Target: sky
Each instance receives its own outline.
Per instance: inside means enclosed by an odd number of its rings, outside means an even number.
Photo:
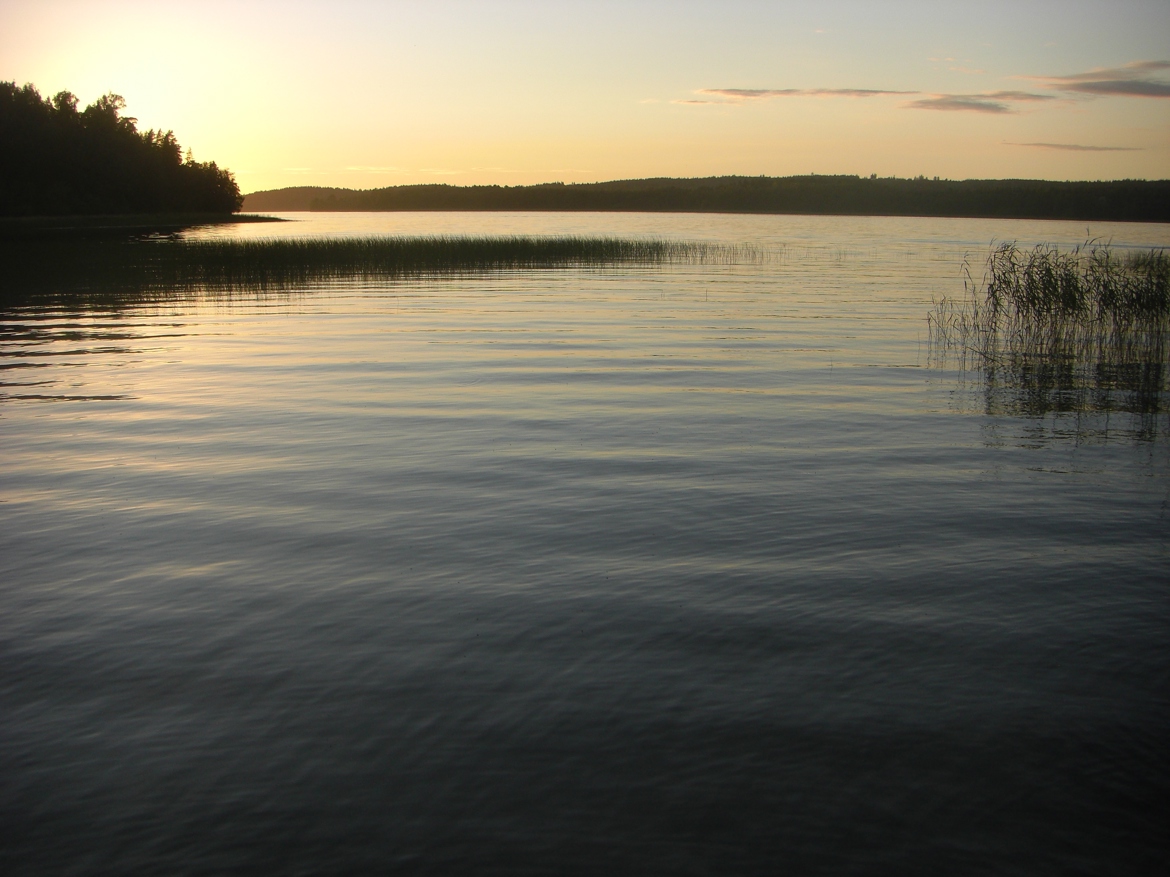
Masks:
[[[848,174],[909,177],[1089,179],[1170,178],[1170,2],[814,2],[344,2],[72,2],[0,0],[0,79],[34,84],[46,95],[69,89],[85,104],[110,91],[121,95],[141,128],[171,129],[198,160],[213,160],[233,170],[244,192],[298,185],[368,188],[423,183],[512,185],[671,176]]]

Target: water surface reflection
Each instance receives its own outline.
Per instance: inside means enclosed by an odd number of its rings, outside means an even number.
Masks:
[[[10,308],[3,317],[0,423],[7,464],[0,474],[1,860],[8,873],[457,872],[813,873],[1152,872],[1163,859],[1161,802],[1166,800],[1170,610],[1165,588],[1170,441],[1122,422],[1103,442],[1069,442],[1061,431],[1078,411],[1045,409],[965,403],[958,369],[931,367],[922,335],[932,295],[958,280],[953,240],[983,235],[984,227],[896,220],[881,243],[881,225],[846,219],[825,246],[849,255],[760,265],[668,265],[649,270],[507,271],[476,277],[334,284],[283,296],[197,294],[97,305]],[[784,229],[759,218],[739,240],[773,247]],[[694,236],[684,217],[663,233]]]

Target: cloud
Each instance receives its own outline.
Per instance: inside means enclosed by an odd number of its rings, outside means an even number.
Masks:
[[[1115,79],[1109,80],[1080,82],[1072,85],[1062,86],[1063,90],[1088,94],[1143,97],[1170,97],[1170,83],[1133,79],[1127,80]]]
[[[970,111],[988,113],[1011,113],[1015,111],[1005,103],[980,98],[976,96],[950,95],[939,95],[917,100],[904,104],[904,108],[949,111]]]
[[[1091,81],[1132,77],[1136,73],[1160,71],[1170,69],[1170,61],[1135,61],[1118,68],[1096,68],[1089,72],[1065,76],[1028,77],[1034,79],[1069,82]]]
[[[770,89],[726,88],[706,88],[695,91],[703,98],[679,99],[671,102],[679,104],[736,104],[751,101],[793,97],[833,97],[862,98],[922,95],[919,91],[856,88]],[[1022,91],[997,91],[977,94],[929,94],[905,104],[904,108],[952,111],[971,111],[987,113],[1012,113],[1017,111],[1011,105],[1017,102],[1035,102],[1055,100],[1056,96]]]
[[[728,88],[726,89],[699,89],[694,93],[729,99],[733,101],[766,99],[779,97],[798,96],[803,92],[799,89],[750,89]],[[727,101],[689,100],[688,103],[710,103]]]
[[[670,103],[689,105],[732,104],[792,97],[836,97],[859,98],[923,95],[901,106],[910,109],[1007,114],[1019,112],[1017,104],[1059,100],[1057,95],[1014,90],[1006,90],[973,94],[934,94],[917,91],[861,88],[702,88],[694,93],[700,97],[674,100]],[[1170,82],[1152,78],[1152,74],[1170,70],[1170,61],[1136,61],[1116,68],[1105,68],[1064,76],[1023,76],[1018,78],[1037,82],[1052,90],[1072,94],[1165,98],[1170,97]],[[957,71],[976,74],[984,71],[954,66]],[[952,57],[932,60],[954,62]]]
[[[1136,61],[1129,64],[1124,65],[1123,69],[1132,70],[1147,70],[1151,71],[1158,70],[1170,70],[1170,61]]]
[[[1144,151],[1140,148],[1134,147],[1100,146],[1090,145],[1035,142],[1024,143],[1004,141],[1005,145],[1011,145],[1055,150],[1081,152],[1108,152],[1131,151]]]
[[[1011,104],[1018,102],[1034,102],[1054,100],[1056,96],[1019,91],[998,91],[975,94],[935,94],[904,104],[903,108],[949,111],[964,111],[999,114],[1018,112]]]
[[[1046,87],[1061,91],[1091,95],[1165,98],[1170,97],[1170,83],[1151,78],[1149,74],[1170,70],[1170,61],[1135,61],[1118,68],[1103,68],[1065,76],[1041,76],[1021,77],[1044,83]]]
[[[917,94],[920,92],[872,89],[836,88],[798,89],[793,88],[783,89],[763,89],[717,88],[715,89],[700,89],[695,93],[737,101],[767,99],[783,97],[849,97],[862,98],[880,96]],[[709,103],[714,101],[686,101],[693,103]]]
[[[1048,95],[1019,91],[996,91],[973,96],[976,97],[1000,100],[1029,102],[1030,101],[1045,101],[1057,99],[1052,95]]]

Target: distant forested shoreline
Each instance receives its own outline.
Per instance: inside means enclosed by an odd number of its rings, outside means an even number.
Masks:
[[[315,187],[297,187],[251,193],[243,200],[245,209],[264,211],[549,211],[682,212],[918,216],[1170,222],[1170,180],[1126,180],[1102,182],[1059,182],[1039,180],[948,180],[809,175],[788,177],[718,177],[687,179],[664,178],[580,184],[554,183],[516,187],[496,186],[409,185],[367,190]]]
[[[77,98],[67,90],[44,98],[33,85],[18,86],[13,82],[0,82],[0,217],[186,213],[229,214],[240,209],[243,199],[232,173],[213,162],[196,162],[188,151],[185,158],[173,131],[150,130],[139,133],[136,119],[121,115],[126,103],[119,95],[107,94],[80,111]]]

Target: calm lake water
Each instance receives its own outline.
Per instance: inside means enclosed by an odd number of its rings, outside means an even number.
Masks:
[[[279,294],[190,294],[115,310],[30,304],[0,317],[0,868],[7,874],[842,874],[1165,874],[1170,784],[1170,395],[1145,406],[1014,406],[930,351],[925,318],[933,296],[961,294],[964,256],[977,280],[991,240],[1074,244],[1098,235],[1122,246],[1170,246],[1170,226],[942,219],[605,214],[300,214],[295,223],[193,230],[191,237],[386,234],[607,234],[755,244],[770,254],[762,264],[547,270],[466,278],[340,284]]]

